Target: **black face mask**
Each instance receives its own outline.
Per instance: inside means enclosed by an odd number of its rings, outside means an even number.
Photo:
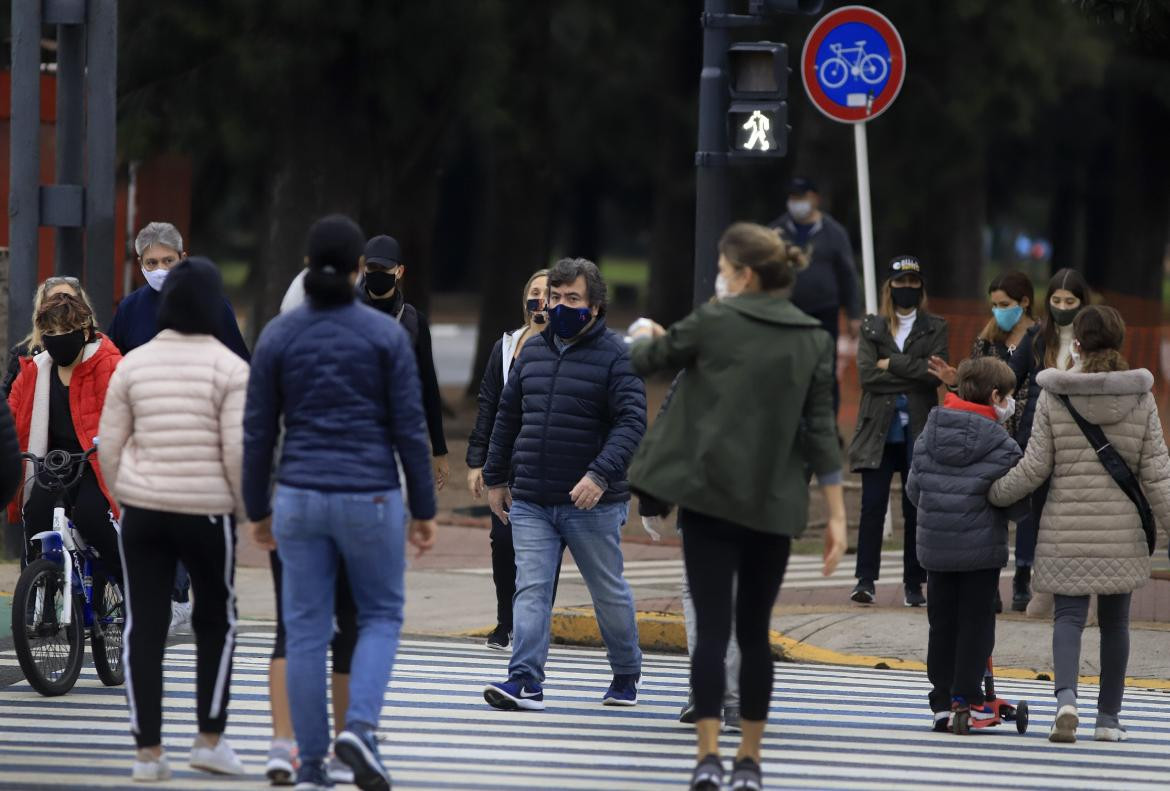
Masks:
[[[57,366],[66,367],[72,365],[77,361],[86,343],[86,332],[82,330],[78,330],[60,335],[43,335],[42,344]]]
[[[1081,310],[1081,306],[1069,309],[1062,309],[1049,305],[1049,311],[1056,325],[1062,327],[1070,325],[1074,320]]]
[[[547,314],[541,308],[542,299],[537,298],[527,300],[526,307],[529,314],[532,315],[534,323],[539,324],[545,324],[547,321]]]
[[[891,288],[891,298],[894,305],[898,308],[905,310],[917,308],[921,301],[922,288],[918,287],[899,287],[895,286]]]
[[[397,288],[398,280],[397,276],[392,272],[380,270],[374,270],[366,272],[365,279],[365,286],[368,293],[372,296],[382,296]]]

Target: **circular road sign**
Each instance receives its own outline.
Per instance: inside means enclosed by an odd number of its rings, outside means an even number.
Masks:
[[[877,117],[891,105],[901,89],[906,73],[906,57],[901,37],[888,18],[875,10],[862,6],[846,6],[825,15],[812,29],[804,44],[801,62],[802,77],[807,94],[814,105],[829,118],[843,123],[861,123]]]

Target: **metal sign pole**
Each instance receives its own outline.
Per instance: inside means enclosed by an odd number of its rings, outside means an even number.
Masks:
[[[866,122],[853,124],[855,145],[863,268],[864,293],[867,314],[876,314],[878,309],[875,268],[871,196],[869,172]]]

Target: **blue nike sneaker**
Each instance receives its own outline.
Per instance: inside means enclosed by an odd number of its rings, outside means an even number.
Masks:
[[[603,704],[609,706],[636,706],[638,697],[638,684],[640,680],[640,674],[616,674],[603,699]]]
[[[484,700],[494,708],[507,711],[524,710],[540,711],[545,709],[542,686],[531,679],[520,677],[513,677],[502,683],[493,683],[484,687]]]

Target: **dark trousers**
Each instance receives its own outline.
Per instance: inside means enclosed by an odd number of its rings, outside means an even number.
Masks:
[[[922,585],[926,580],[926,573],[918,562],[916,548],[917,511],[904,492],[911,459],[912,443],[886,443],[881,463],[877,469],[862,471],[862,498],[855,577],[860,580],[876,580],[880,578],[882,543],[885,516],[889,503],[891,485],[895,472],[900,475],[903,487],[902,504],[904,528],[903,567],[903,582],[908,585]]]
[[[503,523],[493,512],[491,516],[491,529],[490,534],[493,577],[497,601],[497,623],[511,632],[513,628],[513,601],[516,591],[516,575],[515,550],[513,542],[511,525]],[[554,607],[563,559],[564,544],[562,542],[562,553],[557,565],[556,574],[553,581],[552,602]]]
[[[928,675],[932,688],[929,698],[932,712],[950,711],[953,697],[963,697],[970,705],[981,705],[984,701],[983,678],[995,641],[995,592],[998,584],[999,568],[965,572],[929,572],[927,603],[929,624]]]
[[[67,516],[72,520],[77,531],[88,545],[96,551],[100,557],[94,576],[94,590],[100,592],[105,577],[121,584],[122,572],[117,533],[112,517],[111,509],[92,471],[87,471],[76,485],[64,493],[63,499]],[[23,510],[25,533],[25,561],[31,563],[33,547],[30,542],[31,536],[39,532],[52,530],[53,511],[57,501],[57,495],[34,486]]]
[[[773,660],[769,637],[772,610],[782,582],[790,552],[791,538],[757,531],[687,510],[680,510],[679,521],[682,532],[687,580],[695,606],[697,639],[692,656],[691,683],[694,692],[697,718],[702,719],[721,717],[725,683],[724,662],[731,633],[733,606],[735,615],[736,634],[742,657],[740,676],[741,716],[747,721],[764,721],[767,717],[773,682]]]
[[[126,579],[126,682],[132,729],[139,748],[161,745],[163,661],[171,615],[170,598],[176,565],[180,559],[189,571],[195,596],[192,624],[197,648],[196,689],[199,732],[222,733],[226,725],[236,628],[236,601],[234,587],[236,528],[232,516],[195,516],[127,507],[123,514],[121,541]]]
[[[351,668],[352,660],[358,637],[357,610],[344,563],[338,560],[334,604],[335,631],[331,644],[332,670],[334,674],[349,675]],[[286,659],[286,630],[283,612],[283,565],[277,551],[270,551],[270,566],[274,582],[277,623],[272,659]]]
[[[832,339],[832,354],[833,364],[832,368],[833,380],[833,407],[834,415],[838,415],[840,400],[840,387],[837,375],[837,344],[839,336],[839,320],[840,308],[833,308],[808,314],[813,318],[820,322],[822,326],[830,335]]]
[[[190,581],[190,577],[186,569],[181,562],[177,565],[172,593],[172,599],[176,602],[185,603],[189,601]]]

